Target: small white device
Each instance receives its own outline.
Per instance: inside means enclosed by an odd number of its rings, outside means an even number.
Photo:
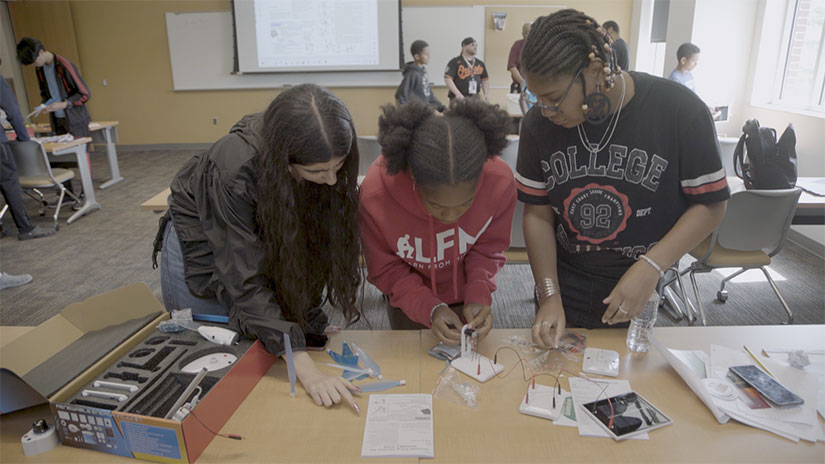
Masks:
[[[499,373],[504,370],[504,366],[498,363],[494,363],[488,358],[476,352],[473,348],[478,341],[478,332],[466,325],[461,328],[461,356],[451,362],[451,365],[461,372],[482,383],[487,381]]]
[[[127,391],[131,393],[138,391],[138,386],[114,382],[96,380],[93,384],[93,388],[107,388],[119,390]]]
[[[84,397],[95,397],[99,398],[112,400],[120,402],[126,401],[129,398],[124,394],[116,393],[85,389],[80,393]]]
[[[202,337],[213,343],[221,345],[230,345],[236,342],[238,338],[238,334],[231,330],[219,327],[211,326],[200,326],[197,330]]]
[[[38,454],[52,449],[58,445],[59,441],[55,426],[51,427],[43,418],[34,422],[32,429],[22,436],[21,441],[25,455],[30,456]]]
[[[564,401],[564,391],[559,395],[557,388],[539,384],[535,384],[535,388],[529,386],[526,394],[523,398],[519,410],[520,413],[546,419],[553,421],[558,418],[561,412]]]
[[[591,373],[614,377],[617,377],[619,373],[619,356],[616,351],[593,348],[585,348],[582,368],[582,372]]]
[[[220,352],[205,355],[192,361],[184,366],[181,371],[185,373],[197,373],[205,368],[210,372],[219,370],[231,366],[237,360],[237,356],[231,353]]]

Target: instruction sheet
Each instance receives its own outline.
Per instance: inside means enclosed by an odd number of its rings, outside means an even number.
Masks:
[[[370,396],[361,455],[363,457],[407,457],[434,458],[432,394],[374,394]]]

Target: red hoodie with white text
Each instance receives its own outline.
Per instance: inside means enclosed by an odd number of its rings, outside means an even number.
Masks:
[[[390,298],[390,304],[403,310],[410,319],[429,327],[430,312],[437,304],[474,303],[490,306],[496,285],[495,275],[505,263],[504,251],[508,248],[517,193],[511,167],[496,157],[485,162],[472,205],[456,223],[447,225],[430,216],[414,187],[410,173],[388,174],[382,155],[371,166],[360,188],[359,225],[368,271],[367,279]]]

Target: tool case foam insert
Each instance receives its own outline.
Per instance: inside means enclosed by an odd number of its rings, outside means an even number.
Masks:
[[[194,462],[214,437],[197,419],[214,431],[218,432],[277,358],[267,354],[260,342],[241,338],[238,344],[230,346],[216,345],[204,339],[197,332],[163,333],[156,330],[157,324],[170,317],[145,284],[133,284],[66,307],[60,314],[5,346],[0,357],[3,396],[8,398],[0,408],[4,413],[30,406],[48,400],[62,444],[124,456],[162,462]],[[197,394],[199,401],[194,408],[182,421],[164,418],[196,375],[201,366],[209,370],[197,389],[185,397],[187,403]]]

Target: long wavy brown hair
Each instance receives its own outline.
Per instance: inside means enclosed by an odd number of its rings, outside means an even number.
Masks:
[[[265,253],[265,273],[271,281],[279,303],[286,316],[305,325],[305,311],[328,301],[343,312],[348,325],[360,319],[360,312],[356,306],[357,291],[362,279],[359,261],[360,247],[357,224],[358,196],[357,178],[359,159],[356,133],[350,113],[342,101],[325,88],[310,84],[304,84],[287,89],[276,97],[259,120],[257,129],[262,142],[259,152],[259,161],[257,218]],[[290,171],[290,164],[306,165],[329,162],[333,157],[346,157],[333,186],[321,185],[308,181],[297,181]]]

